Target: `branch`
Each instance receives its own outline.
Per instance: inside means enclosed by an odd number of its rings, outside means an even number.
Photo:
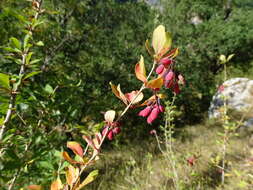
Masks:
[[[21,82],[14,87],[12,88],[10,96],[9,104],[3,124],[0,127],[0,141],[2,140],[3,136],[6,126],[9,122],[11,119],[13,113],[15,109],[16,98],[16,94],[17,94],[22,84],[22,79],[24,75],[25,71],[26,64],[26,60],[29,50],[30,49],[26,50],[22,53],[22,63],[20,68],[19,75],[20,79],[19,79]],[[36,13],[34,17],[35,20],[37,20],[39,15],[41,11],[41,8],[43,0],[40,0],[38,5]],[[30,27],[29,31],[31,35],[34,29],[34,27]]]

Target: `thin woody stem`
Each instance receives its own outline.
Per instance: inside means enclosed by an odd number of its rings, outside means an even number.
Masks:
[[[79,178],[82,174],[83,172],[92,161],[96,158],[99,153],[99,151],[96,152],[96,153],[92,155],[92,156],[84,166],[82,166],[77,178],[76,179],[76,180],[73,185],[70,189],[71,190],[74,188],[77,183]],[[146,88],[144,83],[139,90],[138,92],[133,99],[120,115],[116,121],[119,121],[129,109],[133,104],[133,103],[138,97],[142,91]],[[110,130],[110,128],[107,128],[105,133],[102,138],[100,143],[97,148],[99,150],[101,147],[104,141]],[[147,81],[150,78],[155,68],[156,62],[154,61],[153,65],[147,77]]]
[[[129,109],[133,104],[134,102],[145,88],[146,88],[144,83],[139,90],[138,92],[133,99],[124,110],[120,115],[116,121],[119,121]],[[156,63],[155,60],[150,71],[146,79],[148,82],[148,80],[152,74],[155,68]]]
[[[26,60],[28,53],[29,49],[27,50],[25,50],[22,55],[22,62],[19,73],[20,80],[21,82],[11,89],[10,97],[8,109],[6,113],[6,115],[3,123],[0,127],[0,141],[2,140],[4,132],[6,128],[6,126],[9,122],[11,119],[13,113],[15,109],[16,98],[16,94],[17,94],[19,90],[21,85],[22,85],[22,79],[24,75],[25,72]],[[40,0],[38,6],[38,8],[34,17],[35,20],[37,20],[39,15],[41,11],[41,8],[43,0]],[[31,27],[29,30],[29,31],[31,34],[31,36],[34,29],[34,27]]]

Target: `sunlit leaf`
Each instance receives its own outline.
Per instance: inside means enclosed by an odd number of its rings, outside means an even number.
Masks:
[[[89,175],[84,179],[86,180],[83,180],[81,184],[78,186],[76,190],[80,190],[85,186],[93,181],[94,181],[98,174],[98,170],[95,170],[89,173]]]
[[[117,89],[116,84],[115,86],[112,82],[108,83],[110,84],[112,91],[116,97],[120,98],[121,100],[121,98]]]
[[[0,88],[10,89],[9,75],[2,73],[0,73]]]
[[[130,93],[126,93],[125,96],[127,98],[130,104],[131,101],[133,103],[131,104],[136,104],[140,102],[143,98],[144,96],[142,92],[139,93],[139,91],[133,91]]]
[[[120,98],[127,106],[128,103],[126,98],[122,91],[121,92],[120,83],[117,87],[117,89],[119,93]]]
[[[79,172],[79,169],[74,167],[71,165],[69,165],[66,172],[66,180],[68,184],[68,185],[72,185],[76,180],[78,176]]]
[[[146,48],[148,52],[152,57],[154,53],[151,48],[148,40],[146,40],[145,45]]]
[[[116,97],[117,97],[121,100],[126,104],[128,103],[126,98],[124,94],[122,92],[120,87],[120,83],[116,88],[116,85],[115,85],[110,82],[110,85],[112,89],[112,91]]]
[[[150,88],[155,89],[161,88],[163,84],[163,78],[161,77],[159,77],[150,81],[146,84],[146,87]]]
[[[164,56],[164,57],[175,58],[177,55],[178,57],[179,52],[179,48],[174,48],[174,49],[169,52],[169,53]]]
[[[30,34],[26,34],[26,37],[25,35],[23,46],[25,50],[28,46],[29,41],[31,37],[31,35]]]
[[[49,94],[53,94],[54,90],[52,86],[48,84],[46,84],[46,86],[44,88],[45,92],[47,92]]]
[[[72,164],[81,164],[81,163],[74,160],[70,157],[68,153],[64,151],[62,154],[63,158],[67,161]]]
[[[220,55],[219,59],[223,65],[226,61],[226,59],[225,55]]]
[[[234,56],[236,54],[232,54],[227,57],[227,62],[231,60]]]
[[[29,73],[26,75],[25,76],[23,79],[26,79],[36,75],[42,72],[43,71],[35,71],[30,73]]]
[[[21,45],[20,41],[16,38],[15,37],[11,37],[10,40],[12,42],[13,46],[20,50],[21,50]]]
[[[143,82],[145,83],[147,81],[146,77],[147,79],[146,75],[146,71],[145,67],[144,60],[143,56],[141,56],[140,61],[136,64],[135,69],[135,73],[137,78]]]
[[[153,33],[152,44],[154,50],[157,55],[162,49],[166,41],[166,38],[165,27],[161,25],[159,25],[154,31]]]
[[[171,47],[172,43],[172,38],[170,33],[166,32],[165,35],[165,42],[163,47],[160,51],[159,53],[158,51],[158,55],[160,59],[164,54],[166,54]]]
[[[35,44],[38,46],[44,46],[44,43],[41,41],[40,41]]]
[[[111,110],[107,111],[104,115],[105,122],[106,121],[112,123],[114,120],[116,113],[114,110]]]
[[[29,52],[27,56],[26,57],[26,64],[28,65],[30,62],[31,58],[33,54],[33,52]]]
[[[58,179],[52,182],[50,189],[53,190],[61,190],[62,187],[62,183],[59,177]]]
[[[68,142],[67,143],[67,147],[71,149],[75,154],[77,154],[82,157],[83,155],[83,150],[80,144],[74,141],[70,141]]]

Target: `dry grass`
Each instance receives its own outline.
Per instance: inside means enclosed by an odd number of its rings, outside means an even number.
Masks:
[[[209,124],[190,126],[178,130],[174,144],[175,159],[179,178],[180,189],[185,190],[208,190],[216,189],[237,190],[241,189],[246,190],[253,190],[253,163],[248,160],[253,157],[252,141],[249,134],[244,134],[237,137],[233,137],[230,141],[227,153],[227,165],[225,182],[225,186],[221,187],[220,183],[221,173],[217,165],[219,161],[220,145],[216,142],[219,138],[218,133],[222,131],[222,128],[216,124]],[[100,172],[99,178],[94,183],[89,186],[90,189],[107,190],[163,190],[173,189],[173,174],[169,162],[160,152],[157,147],[155,138],[140,144],[122,147],[118,150],[107,152],[98,165]],[[198,158],[192,167],[187,163],[187,159],[195,154]]]

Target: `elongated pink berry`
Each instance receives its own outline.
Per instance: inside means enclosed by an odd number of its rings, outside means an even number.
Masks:
[[[167,75],[165,76],[165,80],[168,81],[172,80],[174,76],[174,72],[173,71],[169,71]]]
[[[147,119],[147,122],[150,124],[158,117],[159,113],[159,109],[160,108],[157,107],[153,108],[153,109]]]
[[[108,139],[111,140],[113,139],[114,135],[112,130],[110,130],[107,136]]]
[[[103,137],[106,133],[108,129],[108,126],[104,126],[104,128],[102,132]]]
[[[152,109],[151,106],[147,106],[146,108],[141,111],[140,111],[138,115],[143,117],[147,117],[150,113]]]
[[[168,66],[172,63],[172,59],[171,59],[167,57],[163,58],[160,60],[160,64],[161,63],[166,67]]]
[[[164,66],[165,65],[161,64],[156,68],[156,73],[159,74],[161,74],[164,70]]]
[[[171,88],[173,86],[174,82],[175,81],[171,80],[169,81],[165,81],[164,86],[167,88]]]
[[[115,127],[112,131],[114,135],[116,135],[120,133],[121,131],[122,130],[118,127]]]

